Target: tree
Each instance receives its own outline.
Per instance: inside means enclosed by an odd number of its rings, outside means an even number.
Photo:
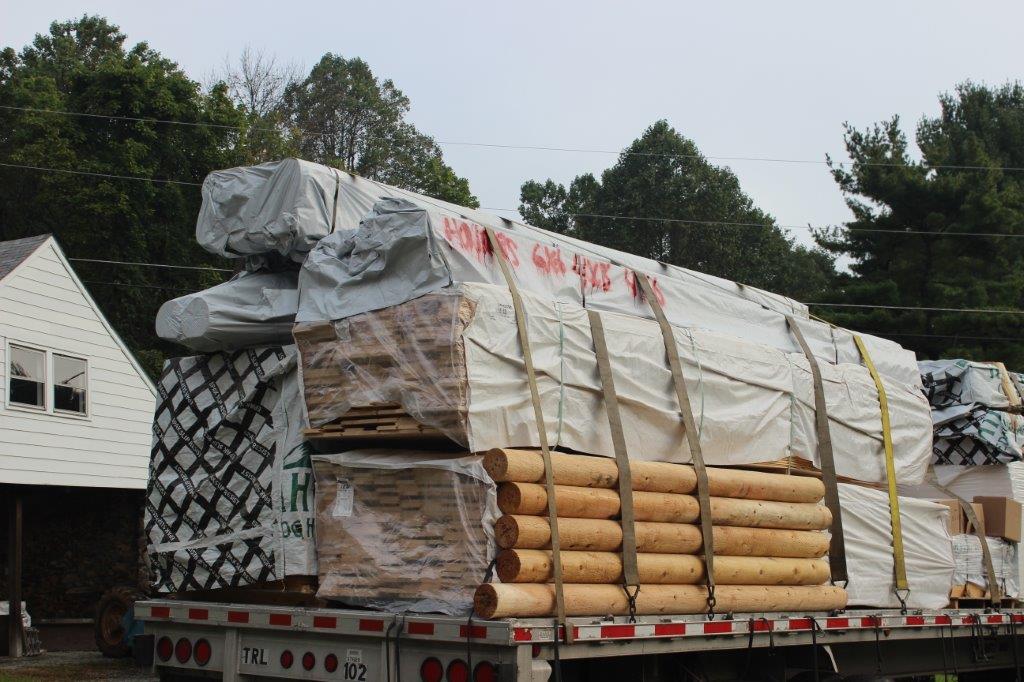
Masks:
[[[817,234],[818,243],[832,253],[850,258],[850,272],[840,277],[828,298],[851,304],[924,308],[1021,309],[1024,304],[1024,239],[1000,235],[1024,235],[1024,173],[1014,169],[1024,168],[1024,89],[1017,83],[991,88],[967,82],[939,98],[940,115],[921,119],[915,133],[921,160],[912,160],[908,140],[897,117],[862,130],[846,125],[844,139],[851,162],[848,167],[832,162],[832,172],[855,218],[843,227]],[[1024,367],[1024,348],[1021,344],[1024,316],[1011,314],[974,314],[934,310],[895,310],[878,307],[863,309],[824,309],[835,322],[892,337],[926,357],[965,357],[971,359],[1005,361],[1010,367]],[[970,236],[941,236],[945,233],[966,233]]]
[[[527,222],[606,246],[801,298],[813,298],[826,289],[833,270],[832,259],[820,250],[801,247],[775,225],[773,218],[754,206],[731,171],[710,165],[693,142],[659,120],[621,154],[616,164],[602,173],[600,180],[588,173],[575,178],[567,188],[554,182],[527,182],[522,186],[520,212]]]
[[[235,63],[226,58],[222,71],[213,76],[215,89],[221,82],[225,85],[229,96],[244,114],[244,127],[240,132],[237,147],[246,164],[257,164],[298,154],[295,142],[289,134],[287,124],[288,116],[284,106],[286,91],[301,79],[298,65],[280,63],[275,55],[246,46]]]
[[[206,94],[176,66],[143,43],[127,49],[123,32],[102,18],[87,16],[74,21],[57,22],[18,53],[8,46],[0,55],[0,101],[15,107],[200,123],[207,122],[226,127],[170,125],[147,121],[59,115],[37,111],[0,109],[0,157],[9,163],[92,173],[165,179],[176,182],[150,182],[0,167],[0,240],[48,232],[53,233],[69,256],[133,262],[222,266],[195,243],[193,226],[201,199],[197,186],[209,171],[237,163],[235,127],[243,123],[242,113],[232,103],[223,85]],[[158,371],[165,353],[181,354],[181,349],[159,341],[153,332],[154,313],[163,300],[221,281],[214,271],[191,271],[76,263],[76,268],[107,317],[151,373]]]
[[[405,117],[410,108],[409,99],[389,80],[378,81],[365,61],[358,58],[349,59],[328,53],[313,68],[305,79],[289,86],[285,93],[285,106],[300,155],[310,160],[343,168],[369,178],[471,207],[478,206],[476,198],[471,194],[467,180],[458,176],[444,163],[441,151],[432,138],[419,132]]]

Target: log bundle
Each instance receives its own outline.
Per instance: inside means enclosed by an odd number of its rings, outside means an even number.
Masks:
[[[716,610],[735,612],[834,610],[846,606],[845,590],[827,585],[830,511],[820,503],[825,492],[821,481],[813,478],[712,467],[708,471],[713,542]],[[552,452],[551,458],[566,614],[572,616],[629,614],[629,604],[623,586],[623,529],[619,519],[621,503],[616,462],[612,459]],[[632,495],[638,571],[641,589],[635,603],[636,615],[704,613],[709,606],[695,471],[688,465],[659,462],[631,462]],[[483,466],[498,484],[497,503],[503,515],[493,526],[499,551],[495,567],[500,583],[482,583],[474,596],[474,611],[483,618],[551,616],[555,613],[554,571],[543,462],[540,452],[499,448],[486,453]]]

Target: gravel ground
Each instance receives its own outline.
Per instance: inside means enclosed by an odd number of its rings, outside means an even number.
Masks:
[[[7,657],[0,657],[0,682],[12,682],[26,680],[139,680],[154,681],[158,679],[148,668],[137,667],[131,659],[112,659],[103,657],[99,652],[57,652],[45,653],[39,656],[14,659]]]

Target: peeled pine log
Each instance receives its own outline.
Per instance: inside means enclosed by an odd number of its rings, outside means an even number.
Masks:
[[[796,503],[711,497],[712,524],[747,527],[817,530],[827,529],[831,524],[831,514],[825,506],[813,503]],[[574,486],[555,486],[557,516],[573,518],[612,518],[618,516],[621,507],[618,491]],[[699,519],[699,506],[697,498],[689,495],[647,492],[633,492],[634,520],[677,523],[690,523]],[[532,483],[507,482],[499,484],[497,495],[499,509],[506,514],[535,515],[544,514],[547,509],[547,494],[544,486]]]
[[[827,553],[829,546],[829,534],[816,531],[784,530],[719,526],[713,528],[714,551],[716,555],[789,557],[794,558],[821,558]],[[634,529],[638,552],[681,554],[695,554],[701,551],[703,546],[700,528],[695,525],[648,522],[635,522]],[[615,552],[621,550],[622,530],[619,522],[614,520],[560,518],[558,522],[562,550],[581,550]],[[535,516],[504,515],[496,522],[494,527],[496,542],[502,549],[550,549],[550,527],[547,518]]]
[[[716,556],[714,562],[715,583],[719,585],[819,585],[827,581],[830,575],[828,564],[825,560],[763,557]],[[636,556],[640,584],[696,584],[705,580],[704,561],[695,555],[643,553]],[[567,583],[606,583],[621,584],[623,580],[623,564],[621,555],[609,552],[561,551],[563,581]],[[553,564],[550,550],[503,550],[498,554],[496,568],[499,579],[504,583],[546,583],[553,580]]]
[[[817,478],[722,468],[707,468],[709,491],[712,496],[787,502],[817,502],[824,497],[824,484]],[[597,456],[556,453],[551,453],[552,471],[555,484],[560,485],[610,489],[615,488],[618,480],[618,470],[615,460]],[[630,465],[633,491],[687,494],[696,491],[696,475],[691,465],[673,463],[632,461]],[[484,454],[484,468],[495,482],[544,483],[543,455],[536,451],[512,449],[493,449]]]
[[[847,599],[845,589],[829,585],[809,586],[776,586],[722,585],[715,588],[717,612],[748,613],[784,611],[821,612],[845,608]],[[555,615],[554,585],[548,584],[484,583],[478,587],[474,596],[474,610],[479,617],[487,619],[511,617],[543,617]],[[635,599],[637,615],[695,614],[707,612],[707,589],[700,585],[643,585]],[[623,587],[619,585],[564,584],[563,588],[566,616],[629,615],[629,607]]]

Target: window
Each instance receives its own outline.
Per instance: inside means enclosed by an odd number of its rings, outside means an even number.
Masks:
[[[10,345],[10,366],[9,401],[13,404],[45,409],[45,386],[46,382],[45,367],[46,355],[45,351]]]
[[[53,405],[55,410],[86,414],[87,374],[87,364],[85,360],[53,353]]]

